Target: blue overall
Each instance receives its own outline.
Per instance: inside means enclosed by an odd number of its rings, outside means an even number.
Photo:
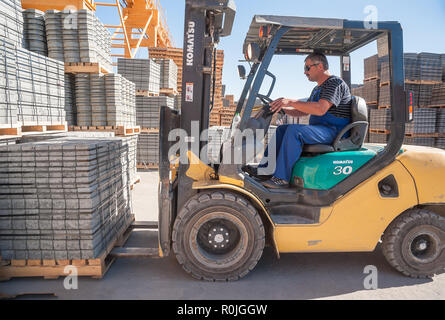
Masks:
[[[291,177],[293,168],[295,164],[301,156],[303,144],[331,144],[339,133],[346,125],[350,123],[350,119],[346,118],[339,118],[327,112],[322,116],[310,115],[309,125],[297,124],[291,124],[278,126],[275,134],[277,155],[274,176],[289,182]],[[310,102],[318,102],[320,98],[320,93],[321,89],[319,87],[309,99]],[[269,153],[266,147],[265,156]],[[264,167],[265,165],[259,165]]]

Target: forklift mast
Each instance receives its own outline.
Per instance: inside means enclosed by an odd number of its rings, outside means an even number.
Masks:
[[[204,145],[205,141],[199,141],[199,136],[209,125],[209,117],[212,85],[211,80],[214,55],[216,46],[220,38],[231,34],[236,10],[234,0],[186,0],[184,28],[182,92],[182,100],[180,126],[190,138],[187,149],[190,150],[192,143],[199,144],[199,151]],[[180,164],[178,175],[178,209],[196,192],[192,188],[192,180],[186,176],[188,164]],[[192,136],[192,122],[199,125],[199,131],[198,136]]]

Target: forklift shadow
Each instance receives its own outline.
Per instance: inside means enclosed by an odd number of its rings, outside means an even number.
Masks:
[[[251,281],[266,279],[272,280],[276,283],[281,283],[286,287],[291,286],[294,291],[288,291],[287,295],[276,298],[281,299],[313,299],[330,297],[375,289],[383,289],[415,286],[430,283],[434,279],[416,279],[404,276],[387,263],[379,244],[374,252],[364,253],[294,253],[282,254],[278,260],[272,248],[266,248],[261,259],[255,269],[246,277]]]

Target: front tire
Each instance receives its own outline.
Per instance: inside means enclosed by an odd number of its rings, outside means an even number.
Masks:
[[[423,209],[412,209],[407,211],[395,220],[388,228],[383,237],[383,253],[389,263],[400,272],[407,276],[415,278],[430,278],[439,273],[445,271],[445,219],[433,212]]]
[[[175,221],[173,231],[173,247],[177,260],[187,272],[196,278],[211,281],[222,281],[237,280],[244,276],[255,267],[261,256],[265,245],[265,233],[262,221],[256,209],[242,197],[231,192],[221,191],[208,191],[199,194],[190,199],[180,211]]]

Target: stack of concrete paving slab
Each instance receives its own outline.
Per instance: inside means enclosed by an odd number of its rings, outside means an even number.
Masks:
[[[44,12],[36,9],[27,9],[23,11],[24,27],[24,36],[25,48],[33,52],[46,56],[48,56],[47,42],[46,35],[45,27]]]
[[[163,96],[146,97],[144,96],[136,96],[136,123],[143,128],[159,128],[160,106],[166,106],[172,109],[176,108],[175,107],[175,99],[171,97]]]
[[[120,75],[111,73],[106,75],[98,74],[90,74],[80,73],[75,75],[76,100],[77,116],[77,125],[82,126],[136,126],[136,108],[135,85]]]
[[[64,65],[58,61],[45,57],[41,55],[16,46],[7,40],[0,39],[0,124],[19,125],[32,125],[63,124],[65,121],[65,110]]]
[[[177,66],[172,59],[159,59],[154,59],[154,61],[160,65],[160,87],[163,88],[173,89],[175,91],[177,90],[177,86],[178,68]]]
[[[137,150],[137,163],[145,165],[152,164],[159,164],[159,132],[143,132],[138,135]]]
[[[111,47],[111,36],[109,32],[94,14],[88,10],[81,10],[77,11],[69,10],[58,11],[54,10],[49,10],[45,12],[45,18],[46,32],[48,43],[48,53],[50,57],[66,62],[76,63],[80,62],[99,63],[107,70],[112,70]]]
[[[128,223],[132,212],[130,185],[129,181],[128,146],[124,138],[58,138],[50,140],[6,146],[0,146],[0,254],[3,259],[90,259],[100,257]]]
[[[76,125],[77,122],[76,117],[77,112],[76,111],[76,106],[75,83],[75,78],[74,74],[71,74],[65,73],[65,106],[66,120],[68,125]]]
[[[0,0],[0,38],[7,39],[15,45],[21,47],[23,44],[23,20],[21,4],[21,0]]]
[[[406,124],[405,131],[406,133],[410,133],[417,134],[417,133],[424,134],[432,134],[436,132],[436,118],[437,110],[432,108],[414,108],[413,121]]]
[[[161,66],[152,59],[132,59],[118,58],[118,73],[136,85],[136,90],[147,91],[154,94],[159,94],[160,90],[161,72]]]

